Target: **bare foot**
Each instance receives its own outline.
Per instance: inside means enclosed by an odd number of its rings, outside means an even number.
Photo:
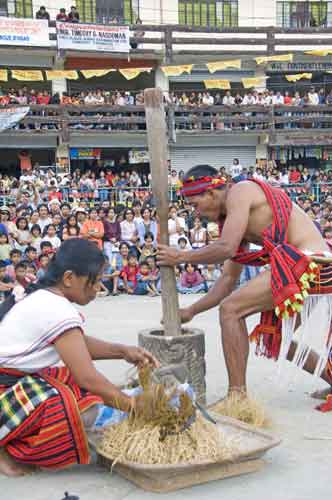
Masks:
[[[332,388],[330,387],[327,388],[322,390],[318,390],[312,393],[311,396],[314,399],[325,400],[327,396],[331,394],[332,392]]]
[[[18,476],[24,475],[24,471],[21,468],[18,463],[16,463],[2,448],[0,451],[0,473],[13,477]]]

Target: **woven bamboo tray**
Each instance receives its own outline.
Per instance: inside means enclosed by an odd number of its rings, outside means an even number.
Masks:
[[[223,417],[210,412],[217,422],[218,429],[227,435],[236,437],[238,442],[238,453],[231,462],[207,462],[173,465],[147,465],[124,461],[115,465],[113,470],[136,485],[147,491],[164,493],[208,482],[258,471],[262,469],[265,463],[262,459],[263,455],[270,449],[280,444],[280,440],[265,432],[228,417]],[[100,464],[110,469],[113,463],[108,459],[98,454],[98,459]],[[98,437],[90,434],[89,439],[91,446],[96,450]]]

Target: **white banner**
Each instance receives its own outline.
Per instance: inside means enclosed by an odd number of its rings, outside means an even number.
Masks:
[[[50,46],[48,21],[46,20],[23,19],[10,17],[0,17],[0,45],[36,46]]]
[[[21,108],[16,108],[0,109],[0,132],[10,128],[14,126],[15,125],[26,116],[29,111],[30,107],[19,107]]]
[[[59,49],[66,49],[92,51],[119,52],[124,52],[128,53],[130,49],[129,37],[130,37],[128,26],[124,26],[84,24],[78,24],[58,22],[56,23],[57,33],[57,41]]]

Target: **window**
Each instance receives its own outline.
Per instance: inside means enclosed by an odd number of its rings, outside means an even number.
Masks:
[[[296,28],[321,27],[332,26],[332,1],[277,1],[277,25],[281,27],[290,28]]]
[[[106,24],[110,22],[116,17],[120,23],[124,22],[130,24],[135,23],[139,15],[139,0],[76,0],[76,5],[79,12],[81,21],[90,23],[95,22],[102,24]]]
[[[179,0],[179,24],[183,25],[207,27],[234,27],[238,26],[238,0]]]

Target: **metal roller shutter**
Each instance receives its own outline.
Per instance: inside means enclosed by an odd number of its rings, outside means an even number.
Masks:
[[[239,158],[241,166],[248,167],[256,163],[256,146],[232,146],[212,147],[197,147],[175,148],[170,148],[170,156],[172,168],[178,171],[182,170],[187,171],[192,167],[199,164],[208,164],[216,168],[225,167],[228,169],[232,163],[234,158]]]

